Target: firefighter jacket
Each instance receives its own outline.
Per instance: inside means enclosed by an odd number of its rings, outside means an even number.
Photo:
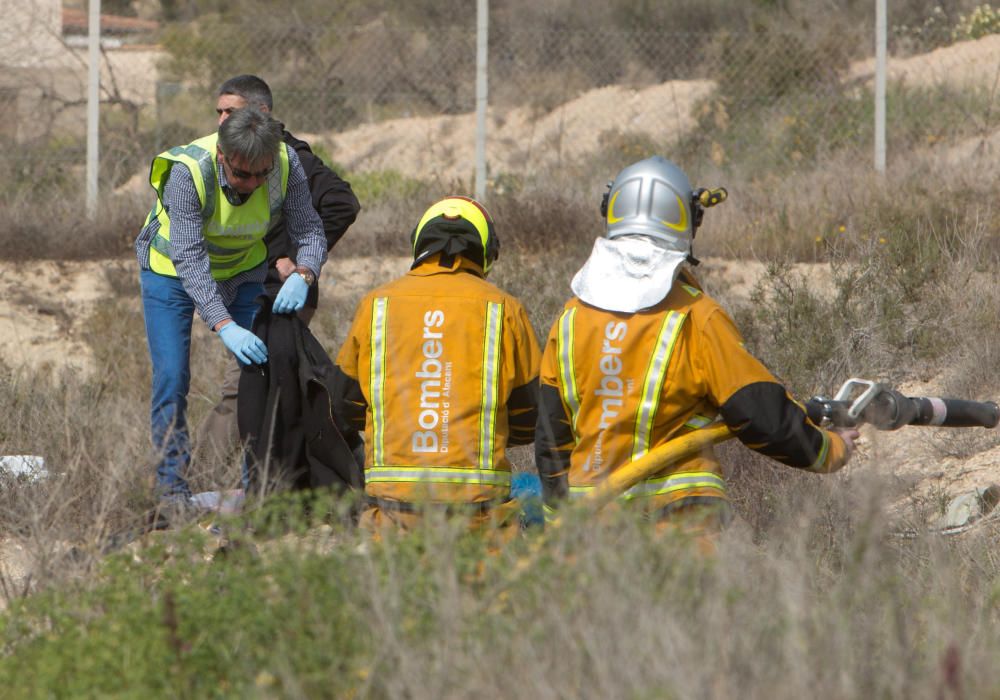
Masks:
[[[481,267],[458,255],[449,266],[441,263],[440,256],[433,256],[399,279],[377,288],[362,299],[336,364],[334,412],[344,429],[364,430],[366,449],[365,472],[366,494],[371,498],[398,502],[469,503],[486,504],[506,499],[510,490],[510,464],[505,453],[506,446],[532,443],[537,412],[538,344],[524,308],[518,300],[485,280]]]
[[[154,272],[173,277],[177,276],[170,254],[170,217],[161,200],[170,170],[178,165],[186,167],[191,173],[202,208],[203,230],[212,277],[216,280],[225,280],[257,266],[267,258],[267,249],[264,241],[270,222],[280,215],[288,185],[289,163],[286,147],[281,146],[275,165],[268,177],[265,185],[257,188],[243,205],[235,206],[229,203],[221,188],[216,170],[217,134],[211,134],[182,147],[171,148],[155,157],[151,166],[150,183],[157,193],[157,201],[144,223],[147,227],[156,218],[160,227],[151,240],[149,254],[150,267]]]
[[[733,322],[717,303],[702,292],[685,272],[661,303],[635,313],[610,312],[590,306],[575,298],[569,301],[551,331],[544,350],[540,374],[539,421],[536,438],[536,460],[548,504],[565,495],[582,495],[601,481],[606,474],[677,437],[703,427],[720,416],[744,444],[789,466],[828,472],[843,465],[846,451],[842,438],[815,426],[768,370],[746,350]],[[722,504],[727,496],[719,462],[711,450],[672,466],[629,489],[623,499],[639,502],[651,510],[670,509],[704,502]]]

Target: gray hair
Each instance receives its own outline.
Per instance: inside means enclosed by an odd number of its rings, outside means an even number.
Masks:
[[[243,98],[249,106],[266,107],[268,111],[273,111],[272,93],[267,83],[262,79],[254,75],[244,74],[226,80],[219,88],[218,95],[233,95]]]
[[[218,146],[227,157],[237,156],[245,159],[248,164],[257,164],[262,162],[268,157],[276,157],[279,147],[282,143],[282,124],[268,114],[252,108],[237,109],[218,128]]]

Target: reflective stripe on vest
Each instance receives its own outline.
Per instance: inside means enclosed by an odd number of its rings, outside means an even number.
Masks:
[[[630,501],[637,498],[659,496],[678,492],[709,489],[718,491],[718,497],[726,498],[725,481],[720,475],[710,472],[681,472],[664,477],[652,478],[635,485],[618,497],[623,500]],[[583,497],[597,486],[594,485],[570,487],[570,496],[574,498]]]
[[[684,472],[662,477],[649,479],[633,486],[624,493],[623,497],[628,500],[644,497],[650,497],[674,493],[680,491],[710,489],[718,491],[720,497],[725,497],[725,483],[723,478],[717,474],[710,472]]]
[[[243,262],[245,258],[245,250],[237,251],[235,257],[229,260],[225,260],[220,256],[232,255],[235,251],[223,247],[210,244],[206,240],[205,245],[207,251],[211,257],[211,269],[224,270],[233,268]],[[169,241],[158,232],[153,237],[150,244],[152,249],[164,256],[170,259],[171,254]]]
[[[565,311],[560,318],[557,339],[557,352],[559,371],[563,400],[570,412],[571,427],[574,435],[574,439],[578,442],[577,431],[577,422],[580,409],[580,403],[575,374],[574,363],[574,320],[577,309],[575,307]]]
[[[186,156],[195,162],[201,174],[201,182],[195,179],[196,188],[203,203],[201,215],[203,220],[211,218],[214,214],[216,206],[216,195],[214,161],[215,153],[198,145],[191,144],[171,148],[166,152],[173,156]]]
[[[694,430],[703,428],[713,423],[715,419],[700,415],[695,414],[683,425]]]
[[[372,458],[374,467],[382,467],[384,458],[384,394],[385,388],[386,332],[389,298],[376,298],[373,305],[371,325],[371,354],[370,387],[373,435]]]
[[[656,342],[654,352],[650,359],[642,386],[642,394],[637,408],[631,459],[636,460],[648,452],[653,421],[658,407],[669,362],[686,315],[675,311],[670,311],[665,318]]]
[[[511,481],[511,472],[504,470],[483,469],[458,467],[379,466],[365,469],[366,483],[434,483],[472,485],[509,486]]]
[[[243,253],[243,250],[235,251],[231,248],[228,248],[211,243],[206,240],[204,244],[207,252],[213,256],[222,256],[231,255],[235,253]],[[153,248],[162,254],[170,256],[170,243],[159,231],[153,238],[151,244]],[[213,266],[218,267],[218,263],[213,262]]]
[[[159,218],[162,193],[167,175],[174,165],[181,163],[195,166],[201,177],[195,177],[192,169],[192,180],[201,204],[201,218],[205,222],[215,214],[217,195],[214,152],[205,147],[208,143],[201,145],[196,143],[171,148],[153,160],[150,170],[149,182],[157,192],[157,200],[146,221],[146,227],[155,219]],[[150,242],[151,249],[168,259],[172,258],[169,239],[158,230]],[[161,230],[164,223],[161,219]],[[163,158],[169,155],[173,158]]]
[[[478,466],[481,471],[489,470],[492,465],[499,386],[500,342],[502,330],[502,322],[503,304],[488,302],[487,307],[483,359],[483,372],[482,376],[479,451]]]

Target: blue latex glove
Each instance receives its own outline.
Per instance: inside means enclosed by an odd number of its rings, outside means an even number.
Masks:
[[[231,322],[222,327],[217,333],[225,345],[236,357],[242,363],[246,365],[255,364],[263,364],[267,359],[267,348],[264,342],[253,333],[235,323]]]
[[[291,274],[285,281],[278,293],[273,304],[272,309],[275,313],[290,313],[298,311],[304,306],[309,286],[301,275],[296,272]]]

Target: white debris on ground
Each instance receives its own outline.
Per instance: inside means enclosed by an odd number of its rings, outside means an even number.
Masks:
[[[45,466],[44,457],[36,455],[0,455],[0,476],[6,476],[23,479],[30,481],[38,481],[47,478],[49,474]]]

